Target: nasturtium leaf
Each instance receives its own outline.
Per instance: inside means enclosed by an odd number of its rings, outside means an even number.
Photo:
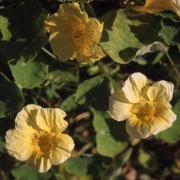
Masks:
[[[12,36],[11,33],[8,28],[9,28],[9,22],[7,18],[0,15],[0,34],[2,34],[2,36],[1,40],[5,41],[9,41],[10,40]]]
[[[34,61],[31,61],[25,62],[24,58],[22,56],[20,59],[15,65],[11,64],[10,63],[10,68],[12,72],[12,74],[15,80],[16,84],[18,84],[20,87],[28,89],[32,89],[42,84],[45,79],[48,72],[48,65],[46,64],[40,59],[44,57],[41,57],[40,55],[36,57]]]
[[[47,15],[47,14],[43,9],[42,5],[39,1],[35,1],[27,0],[25,1],[19,1],[17,5],[15,6],[10,7],[6,9],[2,13],[4,17],[8,18],[9,22],[9,29],[12,34],[12,37],[10,41],[5,41],[1,40],[0,43],[0,47],[1,51],[6,59],[10,60],[11,59],[19,59],[19,57],[24,56],[28,60],[34,58],[47,41],[46,32],[44,26],[44,21]]]
[[[123,10],[114,11],[116,10],[109,12],[102,17],[103,22],[104,21],[106,31],[103,33],[101,45],[106,53],[115,61],[119,63],[124,64],[128,63],[135,54],[138,49],[138,48],[142,47],[142,44],[131,31],[130,25],[138,26],[141,23],[137,20],[133,21],[129,20]],[[110,26],[109,22],[113,22]]]
[[[107,165],[110,161],[109,159],[101,158],[97,156],[89,157],[79,156],[81,157],[75,157],[68,160],[65,164],[65,168],[68,173],[73,174],[79,176],[88,176],[92,175],[96,177],[101,175],[104,171],[106,168],[106,163]]]
[[[98,110],[107,110],[108,106],[108,100],[110,92],[109,83],[106,77],[102,75],[98,75],[98,76],[92,78],[84,81],[79,85],[75,93],[64,100],[62,104],[61,103],[61,108],[66,111],[70,111],[76,108],[85,104],[86,104],[89,106],[91,106]]]
[[[178,27],[173,21],[172,26],[169,25],[166,30],[165,22],[159,17],[145,14],[137,14],[132,12],[121,10],[114,10],[107,13],[101,18],[104,22],[104,27],[105,31],[104,32],[100,43],[102,47],[109,57],[110,57],[115,61],[122,64],[126,64],[132,60],[136,54],[136,52],[144,46],[151,44],[157,41],[164,43],[167,45],[175,44],[174,38],[178,35]]]
[[[13,82],[9,81],[7,77],[1,73],[0,74],[0,87],[1,85],[0,92],[0,118],[6,117],[7,116],[14,112],[18,111],[23,105],[24,103],[24,99],[21,91],[17,85]]]
[[[127,147],[127,143],[123,143],[119,140],[117,140],[108,132],[104,132],[100,131],[102,132],[97,133],[96,138],[97,150],[99,153],[100,154],[108,157],[112,157],[112,158],[120,153]]]
[[[108,118],[107,112],[101,112],[97,111],[94,109],[92,109],[94,116],[93,121],[93,125],[97,134],[96,135],[96,140],[97,150],[99,154],[109,157],[113,157],[120,153],[127,147],[128,137],[126,132],[125,127],[123,122],[120,123],[111,119]]]
[[[97,87],[99,84],[103,83],[104,79],[104,76],[100,76],[102,75],[98,76],[97,76],[93,78],[86,80],[79,85],[77,90],[75,96],[76,101],[78,101],[85,97],[86,96],[88,96],[88,93],[91,93],[93,89]]]
[[[109,119],[109,116],[107,112],[99,111],[94,110],[96,109],[92,109],[93,114],[94,116],[93,121],[93,125],[95,129],[96,132],[105,131],[105,132],[109,132],[109,128],[110,128],[107,123],[106,120],[108,117]]]
[[[151,158],[151,155],[146,152],[142,149],[140,149],[138,155],[138,160],[141,165],[145,168],[149,168],[149,164],[148,164]]]
[[[99,75],[99,76],[94,77],[85,81],[80,84],[75,94],[75,99],[77,103],[81,105],[85,103],[85,102],[92,105],[91,106],[99,110],[107,110],[108,102],[108,100],[110,92],[108,81],[103,75]]]
[[[48,77],[47,77],[50,81],[59,82],[76,82],[77,80],[76,76],[72,73],[72,72],[60,69],[59,70],[55,70],[48,73]]]
[[[157,138],[160,139],[164,140],[170,143],[174,143],[179,140],[180,140],[180,100],[178,100],[178,101],[175,105],[173,109],[174,112],[176,113],[177,117],[176,121],[173,123],[172,127],[171,127],[168,129],[156,135]]]
[[[51,82],[58,83],[64,82],[64,83],[68,82],[67,83],[77,82],[78,78],[78,73],[79,69],[76,67],[79,65],[70,61],[63,62],[56,60],[58,61],[54,61],[54,59],[51,59],[49,60],[49,57],[47,57],[47,60],[52,62],[52,63],[49,64],[49,71],[47,79],[51,81]]]
[[[167,20],[162,20],[161,23],[161,27],[162,27],[160,32],[159,33],[159,37],[160,37],[164,40],[165,44],[170,45],[176,45],[177,41],[176,35],[177,36],[179,32],[179,28],[174,25],[174,24],[178,24],[177,23],[173,22],[175,23],[171,23]],[[180,25],[176,25],[178,26]],[[178,23],[179,24],[180,22]]]
[[[75,95],[73,94],[71,95],[64,100],[60,106],[60,108],[64,110],[65,111],[70,111],[78,107],[78,105],[75,99]]]
[[[47,180],[51,178],[52,177],[52,173],[51,172],[43,173],[44,174],[37,173],[39,172],[35,169],[29,166],[25,165],[20,165],[22,166],[19,166],[11,170],[12,175],[13,175],[16,180]]]

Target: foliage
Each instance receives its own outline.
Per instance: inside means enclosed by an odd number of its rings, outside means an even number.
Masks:
[[[6,1],[2,0],[0,3],[0,162],[0,179],[14,179],[21,180],[25,179],[38,180],[65,179],[128,179],[130,173],[133,179],[142,179],[143,175],[149,179],[180,179],[180,168],[179,164],[180,158],[179,152],[180,126],[180,74],[178,75],[180,67],[179,57],[180,53],[180,44],[179,17],[175,14],[171,12],[164,12],[153,15],[132,11],[131,4],[122,3],[126,1],[105,0],[89,1],[82,0],[77,2],[81,3],[81,8],[87,12],[90,16],[94,16],[104,23],[104,27],[100,45],[107,56],[101,60],[93,64],[80,64],[75,60],[62,61],[54,55],[48,43],[48,39],[49,35],[44,27],[44,22],[47,16],[57,11],[59,4],[70,1],[46,0],[19,0],[15,1],[11,0]],[[30,166],[21,163],[9,156],[5,148],[5,132],[14,126],[14,120],[18,112],[24,105],[33,103],[45,107],[54,107],[63,109],[67,114],[67,119],[69,123],[68,133],[72,136],[75,141],[76,146],[71,158],[63,164],[57,167],[53,167],[50,171],[42,174]],[[166,80],[174,83],[175,90],[172,103],[173,109],[177,116],[175,123],[168,129],[150,138],[141,140],[134,139],[130,139],[126,131],[125,122],[114,121],[110,116],[108,112],[109,97],[127,78],[132,72],[141,72],[147,75],[150,81]],[[135,0],[136,4],[144,1]]]

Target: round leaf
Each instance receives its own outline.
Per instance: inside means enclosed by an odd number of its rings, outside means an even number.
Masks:
[[[6,117],[7,116],[14,112],[19,110],[23,105],[24,103],[24,99],[21,91],[15,83],[8,80],[4,75],[0,73],[0,87],[1,85],[0,92],[0,118]]]

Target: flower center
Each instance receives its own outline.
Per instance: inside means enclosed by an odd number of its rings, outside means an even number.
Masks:
[[[77,23],[79,24],[72,24],[73,32],[73,38],[76,40],[74,41],[79,41],[85,34],[85,25],[81,23]]]
[[[131,111],[139,120],[143,121],[148,122],[154,119],[152,118],[156,116],[156,107],[154,103],[152,102],[144,101],[139,103],[138,103],[133,106],[131,110]]]
[[[54,147],[56,143],[56,138],[54,133],[50,133],[45,131],[40,130],[39,132],[38,130],[38,135],[36,134],[33,140],[33,144],[36,152],[38,155],[45,156],[49,156],[50,152]]]

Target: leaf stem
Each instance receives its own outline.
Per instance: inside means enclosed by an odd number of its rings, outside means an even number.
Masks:
[[[82,149],[74,156],[76,157],[80,156],[93,147],[93,143],[89,142],[91,143],[89,143],[82,147]]]
[[[54,55],[49,51],[45,48],[43,46],[42,50],[48,55],[52,58],[56,60],[57,60],[56,56]]]

